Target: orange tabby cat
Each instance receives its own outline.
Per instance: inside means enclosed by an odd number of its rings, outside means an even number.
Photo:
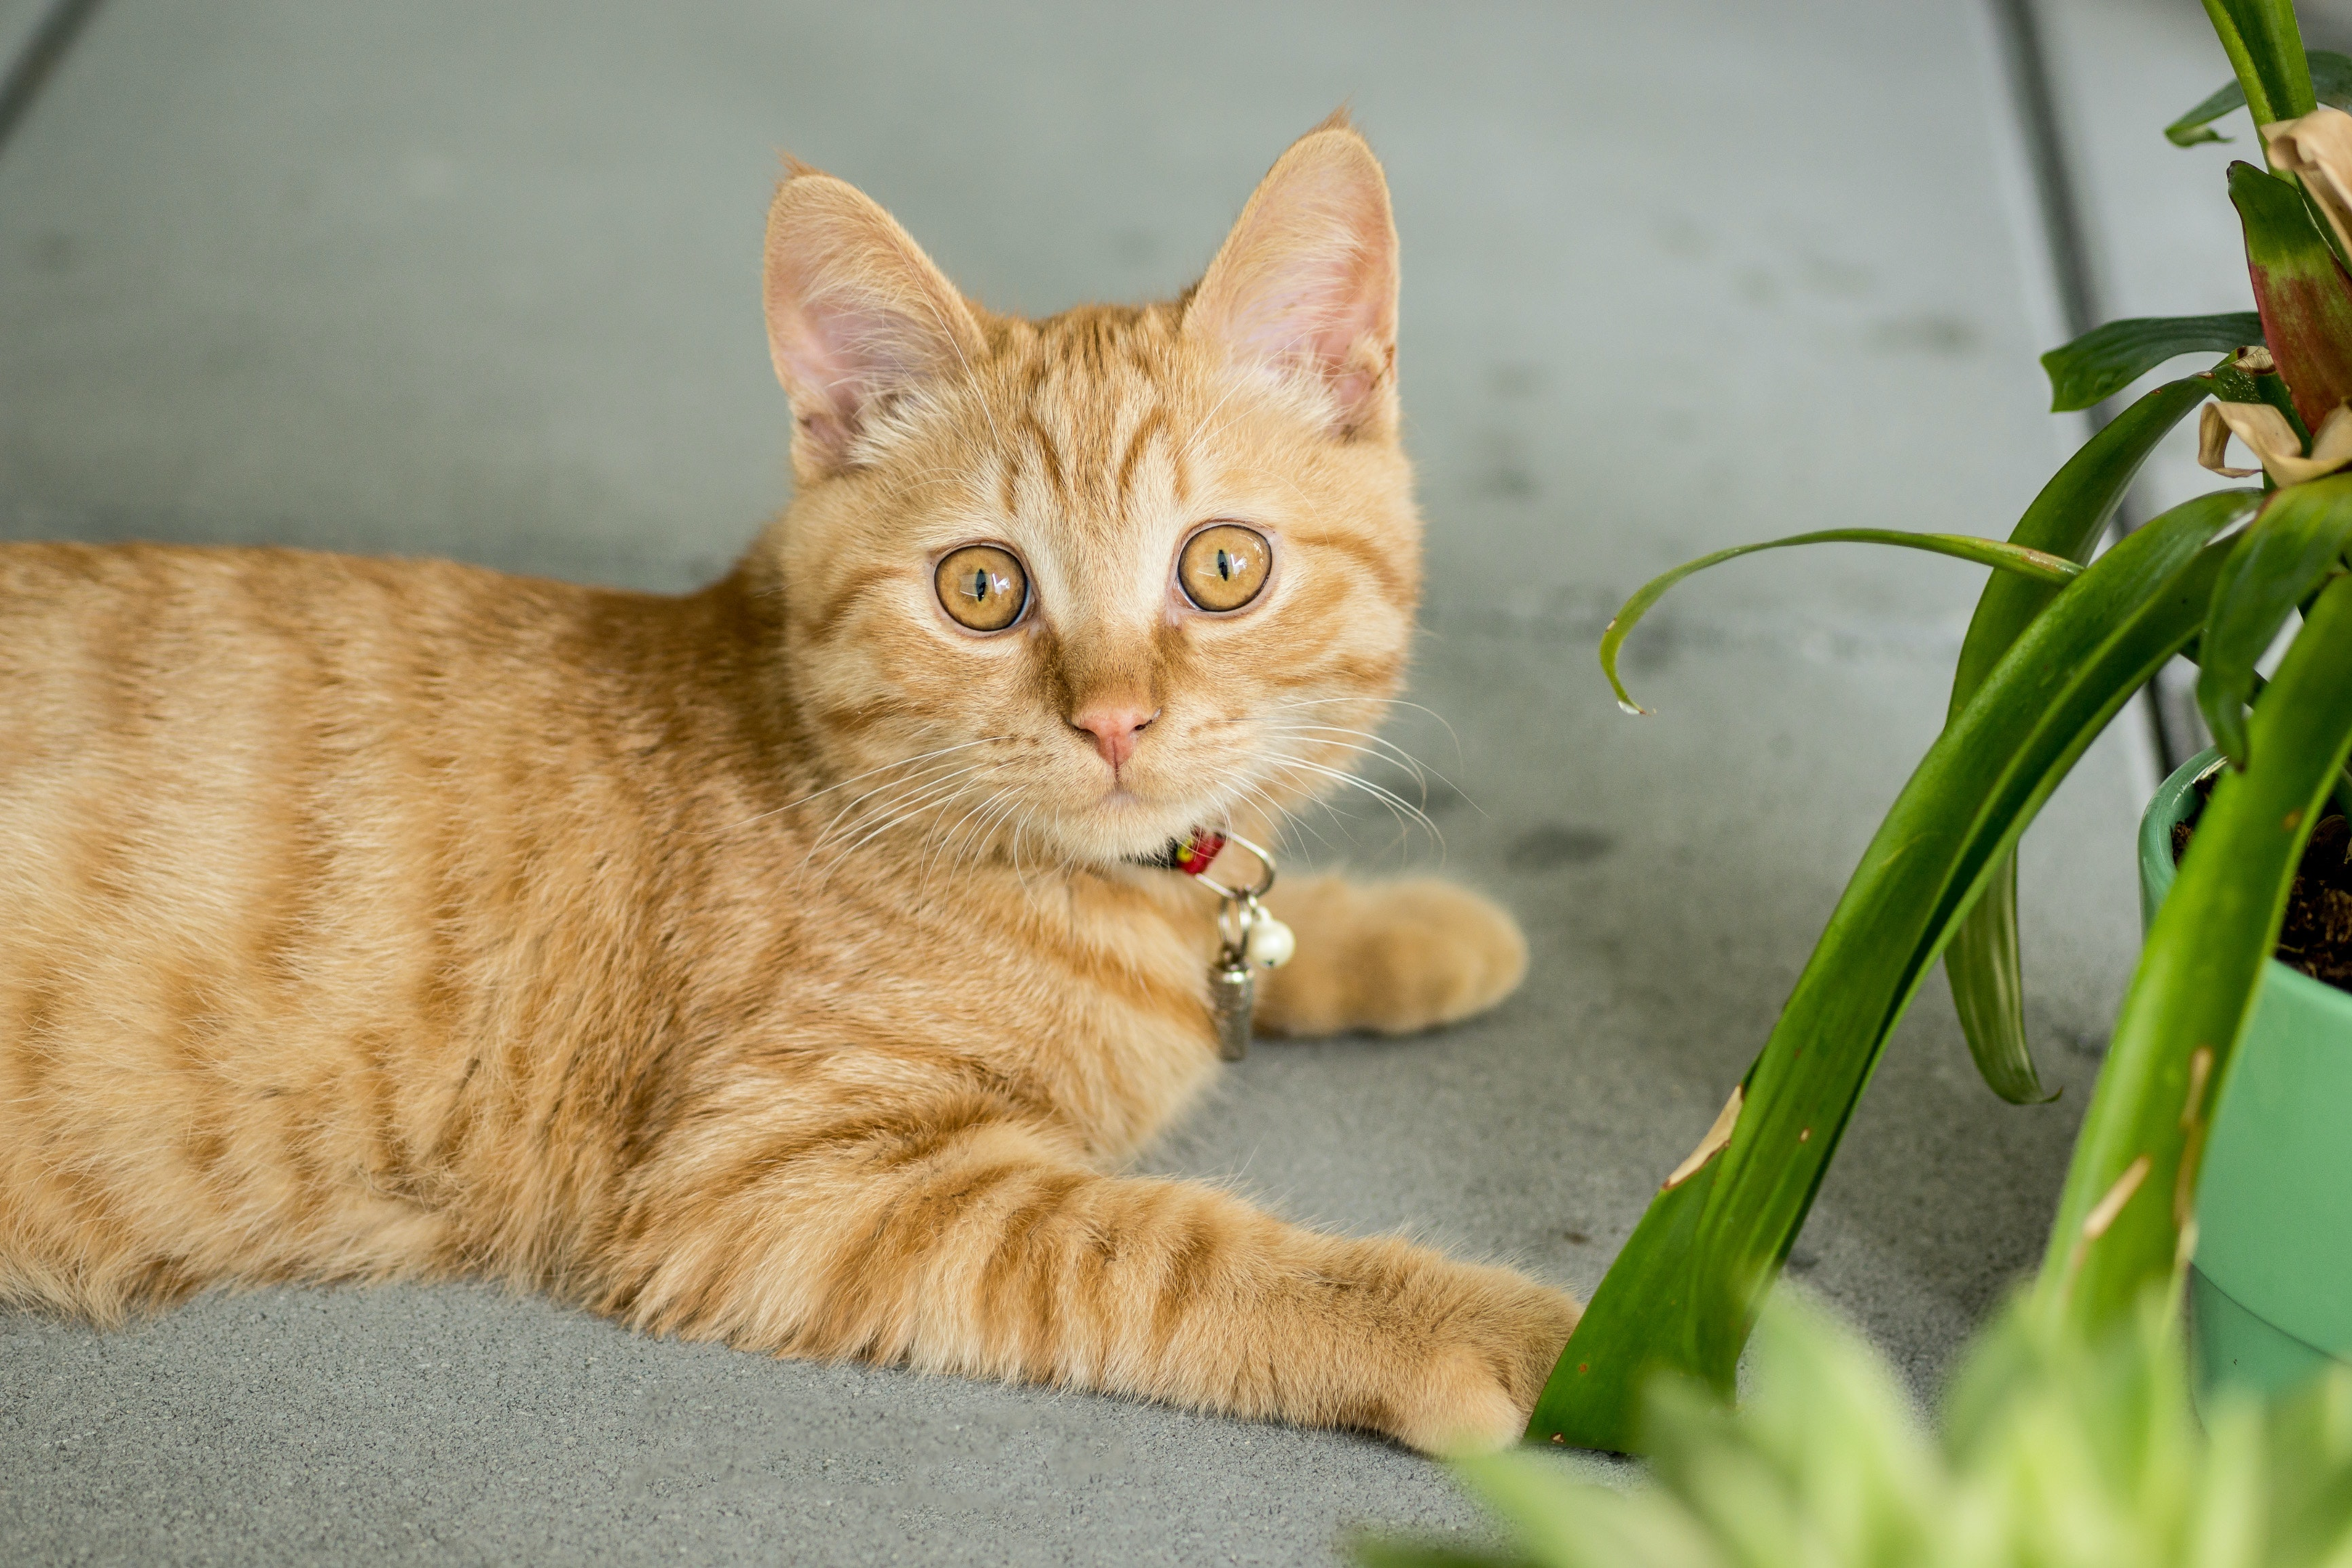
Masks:
[[[1192,1101],[1217,1069],[1206,1001],[1215,900],[1177,873],[1138,863],[1197,826],[1267,826],[1327,788],[1398,685],[1418,589],[1419,536],[1392,378],[1398,255],[1383,175],[1362,139],[1335,118],[1276,164],[1197,288],[1175,303],[1010,320],[965,300],[886,213],[847,184],[796,165],[773,201],[764,286],[772,353],[794,412],[797,500],[722,583],[681,599],[517,579],[460,565],[251,550],[17,545],[0,549],[0,1297],[110,1321],[219,1282],[485,1276],[542,1289],[654,1332],[1131,1394],[1219,1412],[1373,1429],[1424,1448],[1510,1439],[1577,1314],[1570,1299],[1506,1270],[1286,1225],[1208,1185],[1107,1174]],[[1297,961],[1262,984],[1260,1026],[1273,1031],[1416,1030],[1487,1007],[1518,982],[1525,945],[1506,913],[1442,883],[1286,883],[1271,901],[1298,931]]]

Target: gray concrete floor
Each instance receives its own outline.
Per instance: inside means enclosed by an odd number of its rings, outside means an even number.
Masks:
[[[1433,1038],[1267,1047],[1152,1163],[1238,1181],[1288,1215],[1362,1232],[1403,1227],[1587,1290],[1760,1043],[1872,826],[1935,730],[1977,572],[1851,549],[1744,563],[1671,599],[1633,649],[1649,721],[1617,713],[1591,652],[1610,608],[1644,577],[1689,554],[1756,536],[1848,523],[2003,533],[2081,427],[2046,416],[2034,355],[2061,335],[1991,26],[1969,0],[1257,5],[618,4],[108,0],[0,159],[0,536],[297,542],[677,589],[715,574],[785,498],[784,406],[767,369],[756,295],[760,229],[780,149],[861,183],[980,298],[1023,310],[1171,291],[1190,279],[1281,146],[1345,100],[1389,163],[1406,249],[1403,388],[1431,523],[1431,592],[1414,698],[1397,736],[1441,771],[1442,848],[1370,816],[1319,822],[1322,855],[1373,868],[1442,864],[1518,909],[1538,954],[1530,984],[1496,1015]],[[1200,1418],[1118,1401],[797,1364],[646,1341],[537,1301],[457,1289],[224,1294],[120,1333],[0,1313],[0,1559],[14,1563],[500,1562],[1318,1563],[1356,1524],[1468,1524],[1474,1516],[1433,1465],[1364,1439]],[[2059,1103],[2008,1109],[1979,1085],[1937,984],[1891,1048],[1792,1262],[1794,1277],[1859,1321],[1927,1392],[1970,1326],[2033,1259],[2136,940],[2130,824],[2153,777],[2143,731],[2128,721],[2091,752],[2028,842],[2031,1016]],[[2181,106],[2113,73],[2100,83],[2138,132]],[[33,7],[0,0],[0,38]]]

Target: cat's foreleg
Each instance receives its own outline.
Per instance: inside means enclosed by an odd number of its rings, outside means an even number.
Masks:
[[[661,1204],[633,1221],[619,1260],[625,1279],[602,1305],[640,1326],[795,1354],[904,1363],[924,1370],[1105,1390],[1242,1416],[1371,1430],[1426,1450],[1495,1447],[1514,1439],[1579,1310],[1570,1299],[1507,1269],[1466,1265],[1396,1239],[1345,1239],[1295,1227],[1198,1183],[1107,1176],[1078,1163],[1048,1131],[1010,1121],[969,1121],[920,1131],[911,1121],[848,1143],[710,1169],[704,1197]]]
[[[1493,901],[1456,885],[1431,879],[1365,883],[1323,875],[1278,885],[1266,904],[1297,933],[1297,955],[1284,967],[1262,976],[1258,984],[1256,1025],[1265,1033],[1306,1036],[1359,1029],[1392,1034],[1410,1033],[1457,1020],[1493,1006],[1517,987],[1527,970],[1527,944],[1514,918]]]

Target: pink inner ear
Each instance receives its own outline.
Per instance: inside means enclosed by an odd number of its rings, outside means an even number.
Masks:
[[[1212,268],[1200,304],[1207,324],[1238,352],[1265,361],[1307,367],[1325,382],[1349,424],[1363,416],[1390,364],[1394,335],[1395,244],[1384,183],[1368,151],[1351,134],[1310,137],[1276,165]]]
[[[772,341],[779,374],[798,399],[812,405],[800,411],[803,420],[831,423],[843,435],[854,427],[860,409],[877,395],[927,368],[911,363],[905,333],[891,333],[887,311],[839,290],[803,298],[787,308],[791,318],[777,321]]]
[[[1336,203],[1314,206],[1267,237],[1277,253],[1265,258],[1254,297],[1242,301],[1233,319],[1233,338],[1239,346],[1271,359],[1306,358],[1330,372],[1339,367],[1362,338],[1381,335],[1390,294],[1383,258],[1366,245],[1361,217]]]
[[[771,216],[764,290],[772,361],[811,447],[803,456],[821,470],[841,462],[867,410],[880,398],[949,370],[978,349],[979,333],[961,300],[931,263],[879,207],[854,189],[827,176],[800,173],[781,188]]]

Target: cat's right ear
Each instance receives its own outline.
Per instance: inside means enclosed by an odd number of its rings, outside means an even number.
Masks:
[[[772,358],[795,415],[794,468],[802,483],[812,482],[853,465],[858,437],[871,416],[892,399],[933,378],[968,368],[984,351],[982,331],[961,295],[898,224],[875,202],[844,182],[793,162],[772,205],[766,233],[763,295]]]

